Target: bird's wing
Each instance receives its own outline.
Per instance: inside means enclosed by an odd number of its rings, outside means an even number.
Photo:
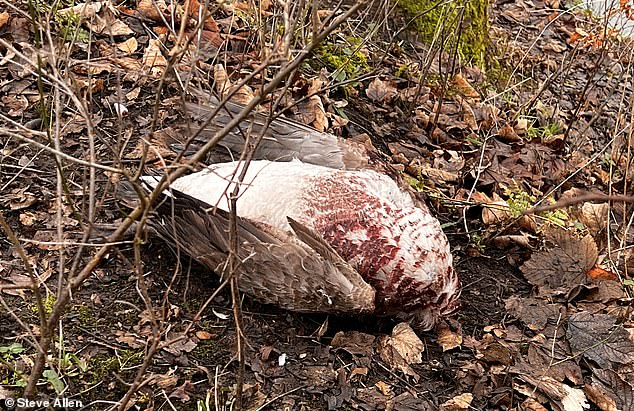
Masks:
[[[300,228],[302,234],[297,236],[260,223],[254,223],[239,217],[237,223],[240,244],[238,254],[239,264],[236,272],[239,276],[240,289],[263,303],[273,304],[289,310],[303,312],[343,313],[370,312],[374,311],[374,290],[344,261],[333,251],[320,246],[318,252],[309,243],[319,244],[319,240]],[[214,211],[208,204],[172,189],[171,196],[165,196],[155,208],[154,215],[148,221],[148,225],[170,244],[177,247],[193,258],[219,274],[223,273],[229,250],[229,213],[218,209]],[[121,200],[129,206],[131,202],[130,198]]]
[[[336,136],[318,131],[312,128],[292,120],[279,116],[269,122],[267,115],[253,112],[223,139],[219,148],[213,151],[207,161],[211,163],[231,161],[237,158],[244,149],[247,136],[254,140],[263,133],[263,137],[254,155],[254,159],[258,159],[274,161],[287,161],[298,159],[304,162],[339,169],[347,168],[343,158],[348,156],[348,148]],[[182,134],[190,135],[197,130],[197,125],[207,124],[201,132],[187,147],[184,153],[187,156],[193,154],[208,141],[235,116],[244,108],[236,103],[227,102],[209,122],[210,117],[218,104],[218,100],[210,99],[208,104],[204,105],[189,103],[185,105],[188,117],[192,119],[193,123],[186,123],[181,128],[187,130]]]

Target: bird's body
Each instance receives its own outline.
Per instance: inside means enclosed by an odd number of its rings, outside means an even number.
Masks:
[[[302,312],[352,313],[361,312],[414,318],[419,328],[430,329],[440,317],[456,309],[460,289],[447,239],[438,221],[412,192],[402,187],[387,173],[371,170],[373,150],[367,151],[368,140],[351,143],[286,119],[276,118],[269,124],[263,115],[255,113],[229,133],[223,145],[227,153],[237,153],[246,143],[249,129],[264,134],[240,186],[236,209],[240,244],[238,273],[241,290],[263,302]],[[223,162],[210,165],[201,171],[179,178],[171,184],[172,195],[166,195],[155,208],[155,216],[148,222],[164,239],[219,274],[223,272],[229,251],[229,194],[233,191],[244,163]],[[194,150],[218,132],[242,108],[232,103],[211,118],[213,110],[207,107],[189,104],[187,108],[195,119],[204,125],[202,132],[184,146]],[[122,198],[129,206],[136,194],[122,186]],[[378,169],[384,171],[390,167],[384,163]],[[152,186],[154,176],[145,178]]]
[[[241,186],[236,210],[239,217],[292,234],[289,217],[321,237],[376,291],[375,312],[381,314],[393,314],[428,307],[450,305],[457,293],[457,278],[453,270],[449,245],[439,223],[426,208],[416,207],[410,193],[400,189],[394,180],[384,174],[371,170],[346,171],[304,163],[297,160],[286,162],[273,162],[262,160],[251,162]],[[229,210],[228,193],[232,192],[242,164],[232,162],[212,165],[202,171],[181,178],[172,183],[172,188],[225,211]]]

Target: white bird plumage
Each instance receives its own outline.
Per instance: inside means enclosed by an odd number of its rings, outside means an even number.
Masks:
[[[371,163],[362,142],[352,144],[285,119],[275,119],[266,130],[263,116],[257,113],[240,125],[245,129],[251,126],[265,133],[255,157],[265,159],[251,161],[240,188],[236,207],[242,264],[239,269],[241,289],[259,300],[302,312],[370,313],[415,318],[416,325],[423,329],[430,329],[438,319],[456,309],[460,289],[447,239],[438,221],[411,191],[403,188],[387,174],[366,168]],[[223,161],[178,179],[171,184],[172,195],[163,199],[155,211],[161,218],[150,219],[150,223],[161,236],[213,270],[219,271],[228,253],[229,194],[233,190],[244,163]],[[194,146],[218,130],[230,116],[220,115],[210,121]],[[244,132],[233,131],[223,145],[233,152],[244,145]],[[193,114],[204,117],[211,110],[197,105],[187,105]],[[152,186],[156,177],[143,177]],[[235,112],[240,106],[229,104],[228,109]]]

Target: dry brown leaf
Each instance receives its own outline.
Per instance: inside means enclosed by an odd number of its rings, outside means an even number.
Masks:
[[[494,192],[493,194],[493,198],[484,204],[482,210],[482,220],[485,226],[495,225],[509,221],[513,218],[510,208],[507,202]]]
[[[355,376],[359,375],[361,376],[365,376],[367,375],[369,370],[368,369],[367,367],[354,367],[349,376],[349,380],[350,380]]]
[[[84,20],[88,20],[96,17],[97,13],[101,11],[106,2],[106,1],[101,2],[81,3],[71,7],[58,10],[57,13],[62,16],[73,15],[81,17]]]
[[[248,85],[244,85],[236,90],[237,86],[233,85],[225,68],[221,63],[214,66],[214,79],[216,92],[223,98],[230,94],[232,94],[231,100],[242,105],[247,105],[255,96],[254,92]]]
[[[395,97],[397,93],[397,89],[390,82],[382,81],[377,77],[369,84],[366,90],[366,94],[371,100],[379,102],[386,103],[390,101]]]
[[[459,73],[453,78],[453,83],[457,90],[463,95],[467,97],[476,98],[480,96],[479,94],[463,76]]]
[[[417,364],[422,362],[422,353],[424,350],[424,344],[407,323],[399,323],[394,328],[391,336],[382,337],[379,353],[383,361],[387,363],[392,369],[398,369],[406,375],[412,376],[414,380],[418,380],[419,376],[410,366],[410,364]]]
[[[540,292],[544,291],[561,289],[568,291],[580,284],[587,284],[589,280],[587,273],[594,265],[598,256],[597,246],[589,234],[580,240],[567,232],[558,231],[553,234],[553,246],[536,253],[524,264],[520,268],[524,275],[530,283],[540,288]]]
[[[168,344],[166,343],[161,343],[159,347],[166,351],[175,356],[178,356],[184,353],[189,353],[198,346],[197,342],[191,339],[184,335],[176,341]],[[172,340],[176,338],[181,337],[181,335],[176,334],[172,336]]]
[[[328,120],[321,99],[318,95],[314,95],[309,98],[308,103],[308,108],[311,112],[313,118],[315,119],[311,122],[307,124],[309,124],[319,131],[325,131],[328,127]]]
[[[608,222],[608,216],[610,208],[610,205],[606,203],[598,204],[588,203],[584,203],[579,214],[579,220],[583,223],[593,236],[597,235],[602,231],[606,229]]]
[[[222,64],[216,64],[214,67],[214,80],[216,92],[223,98],[225,97],[232,86],[231,80],[229,78],[228,74],[226,70]]]
[[[137,50],[138,46],[138,43],[135,37],[130,37],[130,38],[126,40],[123,42],[117,44],[117,48],[125,53],[129,54],[133,53]]]
[[[2,11],[4,12],[0,12],[0,28],[4,27],[7,23],[9,20],[10,15],[9,14],[7,11]]]
[[[30,291],[33,285],[33,281],[29,275],[20,274],[14,269],[8,277],[5,276],[0,279],[0,289],[4,286],[12,286],[20,288],[6,289],[2,289],[3,293],[10,295],[18,296],[24,299],[26,296],[26,291]],[[42,285],[52,274],[52,267],[40,273],[36,273],[36,277],[34,281],[36,282],[38,287]]]
[[[515,235],[505,235],[497,236],[491,240],[492,244],[496,247],[501,248],[506,248],[512,245],[518,245],[524,247],[530,247],[530,242],[531,238],[528,234],[522,233]]]
[[[590,401],[603,411],[620,411],[616,404],[616,401],[608,396],[603,390],[597,388],[590,384],[586,384],[583,388],[584,392]]]
[[[597,266],[596,266],[587,271],[587,276],[592,280],[596,282],[605,281],[611,281],[616,282],[619,278],[617,274]]]
[[[339,331],[335,335],[331,343],[332,348],[340,348],[352,354],[363,355],[361,356],[371,357],[374,352],[373,346],[376,338],[372,335],[354,331],[347,332]]]
[[[29,102],[27,98],[22,95],[18,95],[12,94],[4,96],[0,99],[3,109],[9,116],[13,117],[17,117],[22,116],[23,112],[28,108]]]
[[[161,41],[157,39],[150,39],[147,47],[145,51],[142,59],[143,67],[149,72],[152,77],[157,78],[161,77],[166,68],[168,64],[167,60],[163,55],[161,51]]]
[[[139,96],[141,89],[140,87],[137,87],[133,89],[125,95],[127,100],[129,101],[133,101],[134,100]]]
[[[529,126],[528,119],[524,117],[519,117],[521,118],[518,118],[514,127],[513,128],[516,133],[521,136],[522,135],[526,134],[527,131]]]
[[[203,30],[217,33],[220,31],[218,26],[213,17],[205,7],[197,0],[189,0],[189,14],[193,19],[198,20],[199,15],[205,15],[207,16],[203,23]]]
[[[167,15],[168,9],[166,2],[163,0],[140,0],[136,7],[136,11],[141,14],[145,17],[156,22],[161,23],[163,22],[162,17],[163,15]]]
[[[134,334],[125,332],[120,330],[116,330],[114,334],[118,336],[114,339],[118,342],[125,344],[134,349],[141,348],[145,346],[145,341],[138,337]]]
[[[568,329],[566,334],[569,340],[573,354],[582,356],[595,362],[603,369],[612,369],[612,363],[627,364],[634,364],[634,343],[628,330],[621,325],[616,325],[616,317],[606,314],[593,314],[586,312],[579,312],[570,316],[568,320]]]
[[[512,128],[509,124],[505,124],[503,127],[498,130],[498,132],[497,137],[501,140],[507,142],[518,142],[522,140],[513,127]]]
[[[548,376],[538,376],[522,374],[518,377],[528,383],[525,385],[518,382],[513,384],[514,389],[522,394],[534,399],[543,404],[545,404],[549,401],[553,403],[555,407],[564,411],[586,411],[589,407],[586,397],[581,389],[573,388],[566,384],[561,383]]]
[[[479,129],[478,123],[473,109],[466,99],[460,99],[460,102],[462,110],[462,119],[471,131],[478,131]]]
[[[375,385],[377,388],[383,395],[388,396],[392,396],[392,393],[391,386],[383,381],[378,381]]]
[[[137,59],[129,57],[123,57],[119,58],[111,58],[110,60],[120,68],[125,71],[129,73],[135,73],[139,71],[143,68],[143,63]]]
[[[186,402],[190,401],[190,397],[189,392],[195,392],[195,387],[193,383],[189,380],[187,380],[180,386],[173,391],[169,396],[171,398],[177,398],[182,402]]]
[[[611,370],[593,369],[592,383],[591,387],[595,390],[589,389],[587,384],[584,388],[585,392],[597,406],[603,410],[609,411],[620,410],[630,410],[634,409],[634,389],[628,380],[627,375],[631,375],[631,371],[623,373]]]
[[[111,36],[120,36],[129,35],[135,33],[128,26],[116,17],[118,12],[110,1],[104,1],[100,2],[84,3],[58,11],[58,14],[67,15],[79,15],[82,19],[87,27],[95,33],[100,34],[105,34]]]
[[[520,411],[549,411],[537,401],[531,398],[527,398],[521,405],[520,407]]]
[[[195,332],[195,334],[198,339],[203,340],[208,340],[214,338],[214,335],[208,332],[203,330],[200,330]]]
[[[560,316],[560,311],[563,307],[558,304],[549,304],[547,300],[535,298],[525,298],[514,296],[509,298],[505,302],[505,309],[511,314],[522,321],[527,327],[533,331],[541,331],[547,324],[550,319],[555,324]]]
[[[170,389],[174,387],[178,381],[178,377],[175,375],[167,373],[169,374],[151,374],[148,378],[152,379],[151,380],[150,384],[155,385],[161,388],[166,390]]]
[[[438,335],[437,341],[441,346],[444,352],[456,348],[460,347],[463,341],[462,332],[461,328],[459,323],[455,322],[453,323],[455,330],[452,330],[447,322],[443,320],[437,324],[436,329],[437,337]]]
[[[447,401],[443,403],[440,407],[440,411],[460,411],[469,409],[473,400],[473,393],[464,393],[459,395],[458,395]]]
[[[27,212],[20,214],[19,217],[20,222],[25,226],[31,226],[37,221],[41,219],[42,219],[42,214],[34,212],[28,211]]]

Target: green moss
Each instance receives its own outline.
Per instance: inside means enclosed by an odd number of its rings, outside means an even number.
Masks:
[[[142,351],[124,350],[119,350],[117,356],[107,355],[101,355],[93,357],[88,364],[88,369],[87,373],[89,377],[86,382],[90,385],[102,381],[111,373],[116,373],[121,374],[123,369],[131,370],[136,366],[141,364],[145,355]]]
[[[310,64],[311,68],[317,71],[324,67],[328,68],[331,72],[331,77],[336,81],[340,82],[354,78],[367,71],[369,68],[366,55],[361,51],[363,43],[362,39],[355,37],[348,37],[344,39],[338,38],[333,42],[327,42],[318,47],[315,51],[315,55],[317,59],[312,60]]]
[[[49,317],[52,312],[54,306],[56,301],[56,298],[51,294],[43,300],[43,307],[46,317]],[[38,305],[34,303],[30,305],[30,309],[33,313],[37,314],[39,311]]]
[[[224,347],[220,347],[219,340],[206,340],[204,341],[200,341],[194,350],[192,350],[192,354],[199,358],[205,358],[203,359],[212,358],[220,351]]]
[[[93,328],[96,324],[96,320],[93,309],[85,305],[74,305],[71,310],[73,313],[77,314],[79,320],[79,324],[87,328]]]
[[[412,16],[420,15],[415,22],[417,30],[425,42],[431,44],[440,30],[439,40],[445,39],[446,41],[443,47],[444,51],[451,51],[457,46],[458,54],[465,62],[479,66],[484,68],[486,50],[488,42],[488,34],[489,30],[487,13],[488,5],[488,0],[464,0],[460,2],[443,3],[436,0],[399,0],[399,5]],[[460,30],[456,29],[460,24]],[[459,17],[463,12],[462,19]]]

